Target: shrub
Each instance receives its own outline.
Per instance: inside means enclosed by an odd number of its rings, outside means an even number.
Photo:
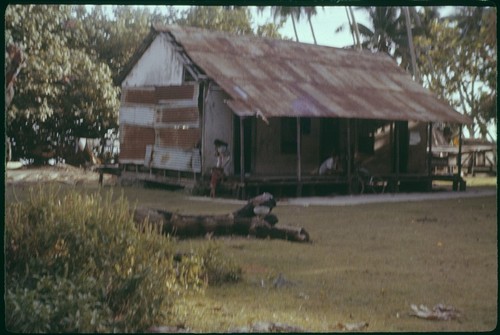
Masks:
[[[214,242],[210,242],[207,246],[203,248],[200,252],[203,262],[203,272],[209,285],[220,285],[224,283],[236,282],[240,280],[242,275],[242,269],[233,260],[222,253],[219,245]]]
[[[104,196],[98,194],[82,195],[73,190],[64,194],[57,187],[44,185],[32,190],[25,201],[13,203],[6,208],[5,246],[6,302],[6,326],[12,332],[130,332],[143,331],[152,325],[163,324],[169,320],[174,302],[183,292],[184,288],[199,288],[201,270],[186,263],[176,268],[173,261],[173,241],[149,230],[140,234],[134,224],[128,203],[122,196],[113,201],[111,192]],[[186,275],[178,276],[179,270]]]

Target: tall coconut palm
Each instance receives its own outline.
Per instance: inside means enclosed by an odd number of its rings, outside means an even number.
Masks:
[[[300,12],[299,13],[299,17],[297,18],[300,18],[300,13],[303,11],[307,18],[309,24],[313,39],[315,46],[317,43],[317,42],[315,34],[311,20],[311,18],[317,14],[317,12],[316,7],[299,7],[303,10]]]
[[[297,17],[297,8],[299,7],[277,6],[271,6],[270,9],[271,9],[271,13],[275,22],[279,20],[286,19],[291,16],[296,42],[297,41],[298,43],[299,39],[296,27],[295,17]],[[257,10],[261,13],[268,7],[266,6],[259,6],[258,5]]]
[[[409,8],[393,7],[358,7],[358,10],[364,10],[368,12],[373,28],[369,28],[361,24],[358,24],[360,33],[364,38],[363,46],[373,51],[384,52],[388,54],[397,60],[401,67],[413,74],[416,80],[418,80],[418,74],[416,60],[416,55],[413,46],[413,37],[423,33],[425,29],[422,25],[419,15],[414,7]]]
[[[353,41],[352,49],[355,45],[360,51],[362,48],[360,37],[360,35],[358,27],[352,7],[348,6],[344,7],[346,14],[346,16],[348,20],[349,30],[351,34]],[[345,24],[343,24],[336,28],[335,33],[339,33],[345,29]]]
[[[414,80],[419,81],[417,66],[416,61],[416,57],[413,42],[413,37],[411,25],[410,12],[408,7],[404,7],[403,10],[405,17],[405,22],[408,38],[408,43],[410,56],[411,60],[412,70],[412,74],[414,78]]]
[[[312,23],[311,18],[317,14],[316,7],[307,6],[303,7],[299,6],[295,7],[283,6],[271,6],[271,12],[275,21],[284,19],[291,18],[295,36],[296,41],[299,42],[299,39],[296,24],[302,17],[306,16],[310,27],[314,42],[315,45],[317,42],[314,30]],[[257,8],[260,13],[265,10],[266,6],[258,6]]]
[[[403,28],[405,27],[401,15],[399,7],[359,7],[356,9],[367,11],[371,20],[373,29],[371,29],[362,24],[357,24],[361,36],[363,36],[365,40],[362,45],[373,51],[383,52],[393,55],[395,46],[406,40],[406,32]]]
[[[348,7],[352,22],[351,29],[352,32],[354,26],[354,31],[356,38],[356,43],[359,49],[361,50],[362,48],[361,44],[359,28],[355,18],[354,11],[353,13],[352,7]]]

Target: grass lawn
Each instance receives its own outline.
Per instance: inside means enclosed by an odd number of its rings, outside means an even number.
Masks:
[[[286,323],[313,332],[339,331],[338,323],[369,322],[368,331],[382,332],[399,331],[487,331],[496,328],[498,291],[497,218],[496,196],[464,199],[328,207],[280,205],[273,210],[282,224],[302,226],[310,233],[313,243],[303,244],[277,240],[260,240],[248,238],[220,238],[215,240],[224,252],[242,267],[244,273],[242,282],[209,288],[203,295],[193,295],[178,306],[181,322],[193,332],[222,332],[261,321]],[[218,214],[227,213],[239,208],[242,204],[191,200],[182,192],[116,186],[112,191],[118,196],[122,190],[131,203],[189,214]],[[454,306],[464,314],[459,320],[431,321],[410,316],[410,304],[424,304],[431,308],[438,303]],[[182,252],[211,242],[203,239],[180,240],[178,247]],[[25,192],[13,185],[6,188],[7,203],[13,199],[13,186],[19,199]],[[281,273],[289,283],[280,289],[273,286],[273,280]],[[107,192],[112,188],[103,188],[102,192]]]

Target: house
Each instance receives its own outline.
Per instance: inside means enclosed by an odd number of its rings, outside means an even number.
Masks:
[[[123,177],[183,185],[190,185],[208,180],[212,169],[217,163],[217,141],[227,144],[226,182],[234,187],[240,197],[265,190],[295,191],[299,194],[337,190],[341,192],[356,192],[353,182],[359,167],[367,168],[371,174],[381,176],[393,191],[414,185],[423,185],[428,189],[436,178],[451,181],[456,189],[466,187],[459,175],[433,175],[431,143],[428,139],[434,123],[466,124],[472,122],[417,83],[387,55],[250,36],[238,36],[180,26],[154,26],[123,72],[120,117],[120,165]],[[318,175],[318,167],[333,154],[337,157],[338,169],[332,174]]]

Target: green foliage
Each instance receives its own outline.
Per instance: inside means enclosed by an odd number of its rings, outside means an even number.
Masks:
[[[62,157],[66,154],[64,147],[74,147],[75,137],[103,137],[110,128],[116,127],[119,102],[119,89],[113,85],[111,69],[94,54],[81,46],[89,43],[79,21],[75,21],[71,6],[37,5],[8,5],[5,15],[6,42],[19,46],[23,50],[26,57],[26,65],[19,74],[15,86],[15,95],[7,111],[7,133],[13,142],[13,154],[15,159],[35,157],[34,148],[47,144],[57,148],[56,155]]]
[[[439,18],[439,8],[433,7],[410,8],[413,39],[420,77],[425,85],[442,99],[447,101],[451,106],[472,118],[475,123],[469,127],[469,134],[477,133],[477,126],[482,137],[486,137],[488,124],[496,121],[496,59],[497,55],[496,40],[496,8],[476,7],[456,7],[454,15],[444,19]],[[357,7],[369,13],[372,29],[358,23],[359,30],[365,39],[364,46],[374,51],[386,52],[395,58],[403,69],[410,71],[410,52],[404,16],[400,7]]]
[[[488,122],[496,122],[496,87],[497,65],[497,48],[491,37],[497,29],[490,29],[496,26],[496,12],[495,8],[465,7],[457,9],[457,15],[441,20],[435,18],[429,21],[428,34],[419,36],[415,40],[416,49],[419,56],[419,67],[425,84],[434,92],[464,114],[469,116],[474,120],[474,124],[468,128],[471,134],[477,133],[475,127],[479,126],[479,133],[486,138]]]
[[[242,268],[234,262],[234,260],[222,254],[220,246],[212,241],[199,252],[203,261],[204,275],[209,285],[220,285],[225,283],[238,282],[242,276]]]
[[[75,140],[80,137],[95,138],[106,138],[108,131],[117,129],[120,90],[117,80],[123,68],[149,31],[153,23],[189,25],[214,30],[221,30],[239,34],[253,34],[251,13],[247,7],[235,7],[231,9],[213,6],[207,7],[194,6],[182,12],[168,5],[162,13],[157,6],[153,11],[148,7],[124,6],[112,6],[110,12],[106,12],[103,6],[61,5],[8,5],[5,14],[5,43],[19,47],[26,57],[26,66],[21,70],[9,99],[14,96],[6,111],[7,136],[11,138],[13,159],[38,159],[41,151],[52,149],[56,158],[62,159],[69,158],[75,147]],[[279,37],[279,26],[267,24],[256,31],[260,36]],[[4,68],[10,68],[7,61]]]
[[[103,197],[97,194],[83,196],[74,191],[64,194],[54,187],[41,186],[36,190],[31,190],[27,200],[9,205],[6,211],[5,250],[6,290],[6,326],[10,331],[29,332],[80,332],[143,331],[152,325],[163,324],[170,316],[175,300],[188,288],[202,288],[200,271],[188,264],[174,265],[171,240],[149,230],[139,234],[131,217],[128,202],[121,197],[113,202],[111,193]],[[189,273],[179,277],[178,272]]]
[[[251,23],[251,13],[247,7],[236,7],[232,9],[229,9],[222,6],[192,6],[183,13],[185,17],[176,22],[181,25],[196,27],[211,30],[228,32],[241,35],[249,34],[253,34]]]

